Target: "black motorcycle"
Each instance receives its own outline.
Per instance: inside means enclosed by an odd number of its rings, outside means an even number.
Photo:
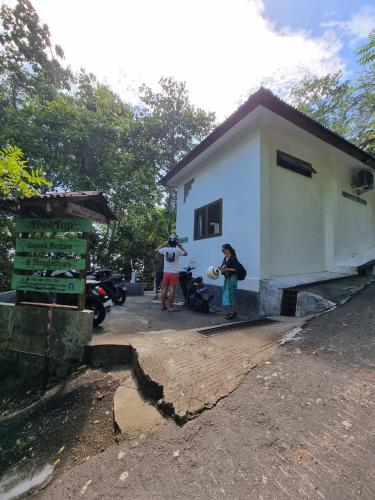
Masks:
[[[104,269],[94,270],[89,272],[87,275],[99,281],[101,286],[111,298],[115,304],[120,305],[124,304],[126,300],[127,296],[127,287],[125,283],[125,277],[121,274],[112,274],[112,270],[106,268]]]
[[[103,322],[106,316],[107,312],[110,312],[113,305],[112,301],[105,291],[96,280],[93,280],[88,277],[86,283],[85,308],[93,311],[94,315],[93,325],[97,326]],[[57,293],[26,292],[24,299],[29,302],[54,303],[64,305],[77,305],[77,295]],[[33,275],[60,278],[79,278],[80,274],[77,271],[61,270],[55,271],[38,271]]]
[[[185,305],[200,312],[209,313],[209,309],[210,303],[213,298],[213,294],[209,294],[207,287],[205,285],[202,277],[198,277],[194,278],[192,272],[194,267],[189,266],[179,273],[180,286],[184,295]]]

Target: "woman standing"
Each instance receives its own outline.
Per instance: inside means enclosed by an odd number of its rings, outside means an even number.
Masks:
[[[234,248],[229,244],[225,243],[222,247],[222,250],[224,257],[221,268],[221,272],[225,277],[222,301],[224,307],[229,307],[229,311],[227,315],[225,319],[232,320],[236,318],[237,314],[235,307],[235,295],[237,288],[238,278],[237,274],[238,266],[238,262]]]

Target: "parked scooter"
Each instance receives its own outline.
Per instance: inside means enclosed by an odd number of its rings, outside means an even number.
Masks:
[[[125,279],[124,275],[120,274],[112,274],[112,270],[105,268],[91,271],[87,273],[87,276],[95,279],[99,281],[101,286],[111,298],[115,304],[120,305],[124,304],[126,300],[127,296],[127,287],[125,283]]]
[[[181,288],[184,295],[186,305],[200,312],[209,313],[209,307],[210,303],[213,298],[213,294],[209,294],[207,287],[205,285],[202,277],[198,277],[194,278],[192,271],[196,268],[189,266],[179,273],[179,279]]]
[[[88,278],[86,281],[86,287],[85,308],[93,311],[94,315],[93,325],[97,326],[103,322],[106,316],[107,312],[110,312],[113,305],[112,301],[98,282]],[[57,293],[27,292],[25,295],[25,301],[35,302],[54,303],[65,305],[77,305],[77,295]],[[58,270],[56,271],[38,271],[33,275],[44,276],[59,278],[79,278],[79,272],[66,270]]]
[[[106,290],[102,287],[100,282],[92,279],[89,275],[86,279],[86,291],[85,308],[93,311],[94,315],[93,325],[97,326],[103,322],[106,316],[106,314],[110,312],[113,305],[113,302],[110,297],[106,292]],[[76,304],[77,299],[76,296],[67,294],[56,294],[56,303],[69,305]],[[79,278],[79,272],[75,271],[55,271],[51,273],[51,277],[68,278]]]

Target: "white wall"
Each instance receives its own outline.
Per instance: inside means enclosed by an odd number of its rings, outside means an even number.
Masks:
[[[353,173],[366,167],[358,161],[281,118],[272,114],[268,116],[268,127],[263,128],[262,136],[267,143],[269,175],[269,223],[268,262],[263,263],[269,277],[330,271],[339,271],[340,262],[375,245],[375,195],[374,190],[361,196],[368,201],[367,207],[342,197],[342,191],[353,193],[351,185]],[[276,149],[284,151],[310,163],[318,173],[309,178],[277,166],[276,161]]]
[[[295,135],[286,130],[272,127],[269,131],[269,198],[270,202],[269,221],[269,276],[280,276],[292,274],[304,274],[322,271],[325,267],[324,198],[324,187],[320,169],[316,166],[324,162],[318,150],[311,147],[306,140],[296,141]],[[309,178],[277,166],[276,159],[276,153],[277,149],[281,150],[313,164],[318,173]]]
[[[188,237],[188,243],[183,245],[190,255],[182,260],[182,265],[186,265],[193,259],[197,265],[195,273],[205,277],[208,265],[220,265],[222,260],[221,245],[228,242],[235,248],[239,259],[247,269],[247,279],[239,283],[239,288],[257,291],[260,272],[259,215],[260,138],[258,133],[243,132],[228,145],[219,150],[195,168],[179,185],[177,203],[177,232],[180,237]],[[222,236],[194,241],[194,209],[223,198]],[[184,183],[194,177],[194,182],[185,204],[183,199],[184,193]],[[216,285],[221,285],[223,280],[210,281],[206,278],[207,282]]]
[[[334,252],[335,262],[338,266],[341,261],[367,250],[375,245],[375,194],[374,189],[360,196],[367,201],[367,206],[355,202],[342,196],[343,191],[353,194],[351,185],[353,170],[349,165],[348,160],[341,162],[337,161],[335,167],[337,183],[337,205],[334,217]]]
[[[232,138],[223,144],[215,144],[216,150],[202,160],[197,160],[178,175],[177,233],[182,237],[188,237],[187,250],[190,255],[182,260],[181,266],[187,265],[193,259],[197,265],[196,273],[205,276],[208,265],[219,265],[222,259],[221,246],[225,241],[235,246],[239,258],[248,271],[247,279],[239,284],[239,288],[258,291],[259,280],[271,277],[345,270],[340,267],[347,258],[372,248],[375,256],[375,191],[362,195],[369,205],[364,206],[341,196],[343,190],[352,193],[351,181],[354,172],[366,168],[363,164],[270,111],[259,107],[257,113],[238,133],[232,129]],[[194,209],[223,198],[223,236],[194,241]],[[317,172],[309,178],[277,166],[276,157],[277,148],[310,163]],[[184,204],[184,183],[193,178],[194,182],[187,199]],[[224,281],[220,280],[206,282],[219,285]]]

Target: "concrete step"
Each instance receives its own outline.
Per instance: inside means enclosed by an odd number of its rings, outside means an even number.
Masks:
[[[117,389],[114,395],[114,419],[121,439],[135,438],[149,432],[157,427],[166,423],[166,420],[152,403],[144,398],[138,388],[137,383],[131,370],[122,370],[122,383]]]

